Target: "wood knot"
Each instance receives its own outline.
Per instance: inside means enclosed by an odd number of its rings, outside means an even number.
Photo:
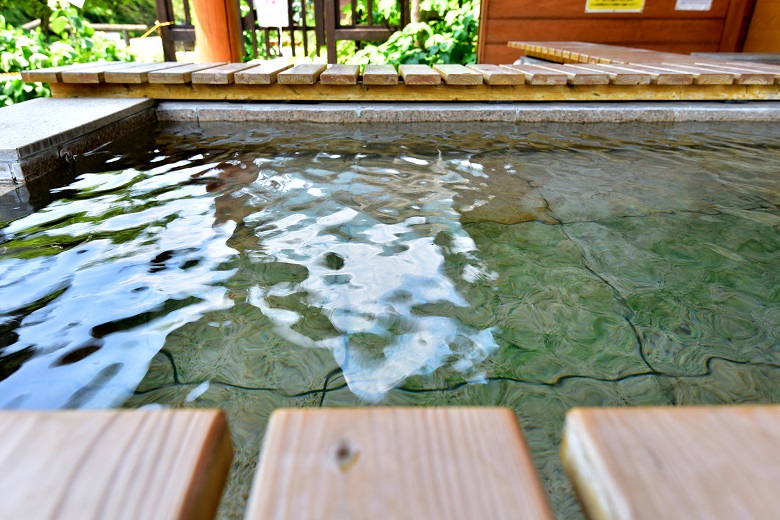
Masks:
[[[347,440],[343,439],[334,446],[333,453],[333,457],[336,463],[342,471],[346,471],[358,460],[358,449]]]

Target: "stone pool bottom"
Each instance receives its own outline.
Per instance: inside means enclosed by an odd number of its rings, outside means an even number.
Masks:
[[[496,405],[515,409],[558,518],[581,516],[558,456],[564,413],[573,406],[780,403],[780,341],[780,128],[772,123],[529,125],[500,124],[358,125],[244,125],[200,122],[143,128],[78,158],[71,183],[35,200],[38,212],[0,227],[0,406],[7,408],[127,406],[220,407],[228,413],[237,456],[219,517],[241,518],[268,414],[277,407],[394,405],[413,406]]]

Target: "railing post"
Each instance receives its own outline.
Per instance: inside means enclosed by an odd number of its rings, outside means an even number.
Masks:
[[[163,49],[164,61],[176,61],[175,47],[172,37],[170,26],[167,25],[160,28],[160,33]],[[156,0],[157,20],[162,23],[175,21],[171,0]]]

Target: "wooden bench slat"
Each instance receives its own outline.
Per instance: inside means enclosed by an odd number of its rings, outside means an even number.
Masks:
[[[183,64],[176,62],[163,62],[161,63],[144,63],[134,67],[118,68],[104,73],[104,81],[107,83],[118,83],[139,84],[148,82],[148,73],[156,71],[180,66]]]
[[[609,78],[611,84],[618,85],[648,85],[651,81],[651,75],[639,72],[619,71],[611,70],[601,66],[603,64],[571,64],[567,67],[589,71],[605,73]]]
[[[566,85],[568,81],[568,76],[564,73],[552,71],[548,69],[538,67],[534,65],[500,65],[501,67],[520,72],[525,75],[526,83],[533,85]]]
[[[21,72],[22,81],[29,82],[57,83],[62,81],[61,73],[71,70],[78,70],[93,67],[98,67],[102,65],[101,63],[87,63],[85,64],[75,64],[52,67],[44,69],[27,70]]]
[[[574,85],[602,85],[609,84],[610,80],[609,75],[605,72],[601,72],[585,71],[581,69],[574,68],[569,65],[563,65],[547,64],[543,65],[535,65],[554,72],[558,72],[566,74],[568,83]]]
[[[311,85],[316,84],[322,72],[327,69],[327,64],[303,64],[295,66],[290,69],[280,72],[277,76],[277,80],[279,84],[302,85]]]
[[[92,66],[65,70],[61,72],[62,81],[68,83],[99,83],[104,82],[104,77],[105,73],[114,70],[133,68],[139,67],[143,63],[121,62],[109,62],[102,63],[97,66]]]
[[[449,85],[477,85],[483,83],[483,78],[481,74],[462,65],[456,64],[443,64],[439,65],[433,65],[433,69],[441,75],[444,82]]]
[[[234,77],[237,72],[257,66],[258,62],[237,63],[231,63],[208,69],[194,72],[191,77],[192,83],[203,84],[229,84],[234,82]]]
[[[148,74],[148,82],[155,84],[182,84],[191,83],[192,74],[196,72],[221,66],[226,62],[213,62],[209,63],[185,64],[180,66],[153,71]]]
[[[517,71],[513,71],[506,68],[490,64],[479,64],[475,65],[468,65],[467,67],[483,75],[484,82],[491,86],[496,85],[517,85],[525,83],[525,75]]]
[[[258,66],[238,72],[234,75],[234,81],[238,84],[263,84],[268,85],[276,82],[278,74],[292,67],[292,65],[287,58],[281,58],[265,62]]]
[[[574,484],[588,517],[595,520],[623,518],[638,520],[666,520],[699,519],[718,520],[750,518],[756,520],[777,518],[780,502],[777,484],[780,478],[780,406],[740,406],[726,406],[575,409],[567,414],[562,452],[564,465]]]
[[[551,520],[553,516],[513,411],[499,408],[402,408],[374,407],[358,409],[291,409],[275,411],[271,417],[264,441],[261,458],[246,510],[245,520],[289,518],[299,520],[315,519],[378,518],[385,520],[423,518],[473,519],[478,518]]]
[[[215,513],[231,463],[232,447],[224,414],[217,410],[124,410],[92,411],[71,410],[67,411],[0,411],[0,436],[4,440],[0,452],[0,486],[8,491],[0,502],[0,518],[54,518],[63,519],[110,518],[115,520],[148,518],[165,519],[194,518],[211,518]]]
[[[320,79],[321,83],[332,85],[352,85],[357,84],[359,73],[359,65],[337,64],[331,66],[321,74]]]
[[[366,85],[398,85],[398,73],[392,65],[380,64],[375,65],[366,65],[363,74],[362,82]]]
[[[440,74],[427,65],[410,64],[412,65],[403,64],[399,66],[399,72],[403,80],[406,85],[439,85],[442,79]]]

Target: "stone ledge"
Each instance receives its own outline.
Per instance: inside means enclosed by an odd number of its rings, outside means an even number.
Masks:
[[[321,104],[202,102],[160,102],[156,108],[158,121],[185,122],[295,122],[340,123],[489,122],[527,123],[562,122],[580,123],[671,122],[760,121],[780,121],[780,102],[723,103],[717,102],[543,103],[480,103],[388,104],[379,103],[365,104],[335,103]]]

